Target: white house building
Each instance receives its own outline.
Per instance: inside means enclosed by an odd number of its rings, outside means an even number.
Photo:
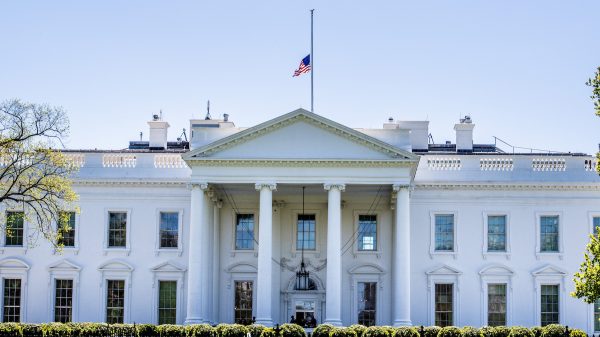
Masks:
[[[150,142],[132,142],[126,150],[68,150],[68,155],[81,167],[75,179],[79,211],[71,213],[71,231],[63,238],[64,252],[56,252],[45,241],[32,248],[27,244],[28,226],[17,217],[8,225],[12,230],[0,238],[0,274],[3,280],[2,315],[4,321],[40,322],[55,321],[95,321],[141,323],[255,322],[269,325],[288,322],[291,317],[308,326],[316,323],[382,325],[534,325],[560,323],[592,332],[600,330],[600,306],[589,305],[568,295],[573,289],[572,275],[578,270],[589,235],[600,222],[600,181],[593,156],[569,153],[507,153],[492,145],[473,144],[474,125],[468,117],[455,125],[456,143],[430,144],[427,121],[387,121],[381,129],[352,129],[301,108],[250,128],[238,128],[230,120],[190,120],[190,141],[167,142],[168,123],[158,118],[150,121]]]

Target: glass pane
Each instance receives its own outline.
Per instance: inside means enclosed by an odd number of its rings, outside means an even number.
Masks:
[[[542,216],[540,219],[540,248],[541,252],[559,252],[559,216]]]
[[[57,242],[65,247],[75,247],[75,218],[76,220],[75,212],[61,212],[61,214],[59,217],[59,229],[61,237]]]
[[[6,213],[5,243],[6,246],[23,246],[23,234],[24,212],[14,212],[10,211]]]
[[[179,214],[176,212],[160,212],[160,248],[178,248],[178,224],[179,226],[178,218]]]
[[[126,247],[126,236],[127,216],[127,212],[109,212],[109,230],[108,237],[109,235],[108,247]]]
[[[316,216],[313,214],[307,214],[303,215],[299,214],[297,218],[297,234],[296,249],[299,250],[315,250],[316,248]]]
[[[488,284],[488,326],[502,326],[506,325],[506,284]]]
[[[176,324],[177,293],[177,281],[159,281],[159,302],[158,306],[159,324]]]
[[[506,251],[506,216],[488,216],[488,251]]]
[[[454,215],[450,214],[451,215],[435,215],[435,251],[454,251]]]
[[[377,250],[377,222],[376,215],[359,215],[358,234],[358,251],[373,251]]]
[[[594,217],[593,220],[593,232],[595,235],[598,234],[598,231],[600,227],[600,217]]]
[[[55,282],[55,295],[54,318],[55,322],[67,323],[72,321],[72,307],[73,285],[73,280],[61,280],[57,279]]]
[[[559,285],[542,285],[541,288],[541,325],[544,326],[550,324],[559,324]]]
[[[20,322],[21,286],[21,279],[4,279],[3,286],[4,290],[3,301],[3,322]]]
[[[234,315],[235,323],[242,324],[252,324],[252,313],[253,299],[252,301],[253,293],[253,282],[249,281],[235,281],[235,292]]]
[[[107,323],[113,324],[118,323],[123,323],[124,319],[124,303],[125,299],[124,295],[125,289],[125,280],[107,280],[107,300],[106,311],[107,309],[106,317]]]
[[[254,250],[254,214],[237,214],[236,235],[236,250]]]
[[[453,284],[435,284],[435,325],[440,327],[451,326],[453,325]]]
[[[376,324],[376,300],[377,282],[358,282],[357,284],[358,296],[357,300],[358,306],[358,324],[368,326],[372,326]]]
[[[600,331],[600,300],[597,300],[594,304],[594,331]]]

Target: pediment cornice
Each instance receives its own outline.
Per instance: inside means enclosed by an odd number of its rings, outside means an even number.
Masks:
[[[581,183],[565,184],[561,183],[557,184],[541,183],[478,183],[474,182],[454,183],[417,183],[414,184],[414,188],[418,190],[499,190],[533,190],[538,191],[555,190],[559,191],[563,190],[572,191],[600,191],[600,184],[594,183],[589,184],[585,183]]]

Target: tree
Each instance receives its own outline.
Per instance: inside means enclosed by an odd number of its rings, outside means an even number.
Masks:
[[[598,67],[596,72],[593,78],[589,78],[585,85],[592,87],[592,94],[590,97],[594,102],[594,107],[596,115],[600,117],[600,67]],[[597,165],[596,170],[600,175],[600,152],[598,152],[596,156],[597,156]]]
[[[0,203],[6,212],[2,212],[2,226],[9,238],[20,233],[24,244],[32,245],[41,236],[46,239],[56,248],[61,249],[60,238],[68,229],[68,214],[64,210],[73,210],[77,196],[72,187],[71,175],[78,169],[66,154],[54,148],[63,146],[63,139],[68,135],[69,125],[66,113],[62,108],[24,102],[17,98],[0,103]],[[29,230],[26,237],[17,230],[24,221],[28,223]]]

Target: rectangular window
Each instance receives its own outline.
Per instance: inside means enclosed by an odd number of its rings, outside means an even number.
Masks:
[[[252,324],[253,286],[253,282],[249,281],[235,281],[235,296],[234,315],[235,323],[240,324]]]
[[[160,227],[159,231],[160,239],[160,248],[178,248],[178,238],[179,230],[178,232],[179,220],[179,213],[175,212],[160,212]]]
[[[7,246],[23,246],[24,218],[24,213],[16,211],[7,211],[6,214],[5,244]]]
[[[108,240],[108,247],[126,247],[127,212],[109,212],[109,217]]]
[[[454,215],[450,214],[451,215],[435,215],[435,251],[454,251]]]
[[[235,239],[236,250],[254,250],[254,214],[237,214],[236,233],[236,241]]]
[[[594,304],[594,331],[596,332],[600,331],[600,300],[596,300]]]
[[[75,247],[75,212],[62,212],[59,216],[59,227],[58,229],[61,235],[60,240],[59,238],[58,243],[63,245],[65,247]]]
[[[57,322],[64,323],[71,322],[72,320],[73,280],[65,280],[55,279],[55,294],[54,317],[54,321]]]
[[[316,218],[315,214],[305,214],[303,215],[299,214],[297,218],[297,245],[296,249],[299,250],[303,249],[306,250],[316,250]]]
[[[549,324],[559,324],[559,285],[541,285],[541,326],[545,326]]]
[[[159,281],[159,293],[158,316],[158,324],[176,324],[177,292],[177,281]]]
[[[4,293],[3,298],[3,322],[20,322],[21,302],[21,279],[4,279],[3,282]]]
[[[506,326],[507,295],[506,290],[507,289],[506,284],[488,284],[488,326]]]
[[[559,216],[540,216],[540,252],[559,252]]]
[[[440,327],[451,326],[453,325],[453,284],[435,284],[435,325]]]
[[[600,217],[593,217],[593,232],[595,235],[599,233],[598,232],[600,228]]]
[[[488,216],[488,252],[506,252],[506,216]]]
[[[107,280],[107,290],[106,313],[106,322],[110,324],[124,323],[125,290],[125,280]]]
[[[358,251],[377,251],[377,219],[376,215],[359,215],[358,232]]]
[[[366,326],[374,326],[376,323],[376,300],[377,282],[358,282],[357,286],[358,292],[358,299],[357,297],[358,305],[358,324]]]

